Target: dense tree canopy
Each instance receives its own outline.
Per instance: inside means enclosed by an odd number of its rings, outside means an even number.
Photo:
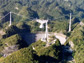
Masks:
[[[84,4],[83,3],[84,1],[83,0],[79,1],[80,0],[73,0],[75,1],[71,0],[69,2],[62,0],[24,0],[26,1],[20,0],[4,0],[6,1],[1,0],[0,3],[0,12],[2,12],[1,16],[5,14],[10,11],[13,11],[21,14],[29,17],[30,19],[30,17],[37,18],[43,18],[47,19],[47,18],[51,19],[55,19],[56,18],[70,13],[70,9],[75,16],[76,17],[83,18],[84,16],[84,12],[83,14],[84,10],[84,6],[83,8]],[[70,8],[69,6],[70,4]]]

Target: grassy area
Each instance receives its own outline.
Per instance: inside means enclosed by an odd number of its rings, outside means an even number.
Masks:
[[[26,48],[24,48],[11,54],[12,54],[5,58],[0,58],[0,61],[2,63],[4,62],[4,63],[32,63],[33,62],[33,63],[46,63],[46,61],[53,63],[53,62],[59,62],[61,60],[61,57],[60,57],[62,52],[61,52],[61,44],[59,43],[59,41],[57,41],[58,43],[57,44],[56,43],[48,47],[45,47],[45,42],[41,42],[41,41],[36,42],[32,44],[29,47]],[[35,47],[35,50],[33,50],[33,48],[32,48],[33,46]],[[57,46],[57,45],[59,45]],[[45,59],[44,59],[45,58]]]
[[[73,31],[72,31],[70,36],[67,42],[67,44],[70,40],[71,41],[74,43],[74,46],[73,51],[74,49],[73,56],[74,58],[76,63],[83,63],[84,62],[83,58],[84,54],[84,26],[78,25],[77,26]]]
[[[8,47],[16,45],[18,46],[17,49],[19,49],[27,46],[27,43],[17,34],[14,35],[9,37],[5,39],[0,40],[0,53],[2,53],[2,52],[6,46],[7,47]]]

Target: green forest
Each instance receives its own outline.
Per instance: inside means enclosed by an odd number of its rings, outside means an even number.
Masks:
[[[62,16],[67,15],[71,12],[72,12],[73,16],[78,17],[80,19],[82,19],[84,16],[84,12],[83,14],[84,10],[84,6],[83,8],[84,4],[83,5],[84,1],[83,0],[79,1],[80,0],[73,0],[75,1],[71,0],[69,2],[62,0],[23,0],[25,1],[21,0],[4,0],[6,1],[1,0],[0,3],[0,16],[2,16],[11,11],[24,15],[29,17],[29,19],[32,18],[40,18],[53,20],[57,18]],[[14,15],[13,19],[14,21],[18,21],[18,17],[19,18],[18,16],[16,20],[16,18],[14,18],[15,17],[17,16],[15,16]],[[65,16],[64,19],[66,18],[67,20],[67,16]],[[7,21],[7,18],[6,19]]]
[[[0,0],[0,63],[84,63],[84,44],[84,0],[68,0],[70,1],[62,0],[4,0]],[[38,33],[40,31],[44,32],[45,30],[45,28],[40,29],[39,26],[40,24],[36,22],[35,23],[35,19],[42,19],[49,20],[48,24],[48,28],[49,32],[54,33],[62,33],[67,36],[66,39],[67,37],[66,43],[63,45],[61,45],[61,43],[59,39],[56,40],[54,44],[50,44],[47,48],[46,46],[46,42],[39,40],[31,44],[27,44],[27,43],[24,38],[24,34],[29,33]],[[72,54],[67,52],[64,53],[64,48],[65,46],[69,46],[73,51],[73,53]],[[69,26],[69,22],[70,18],[69,16],[71,12],[72,14],[72,21],[71,32],[68,32]],[[12,13],[12,24],[9,28],[10,15],[9,12],[14,12],[17,14]],[[67,59],[70,54],[73,58],[73,60],[72,61],[68,61]],[[71,42],[74,44],[74,47],[71,47],[70,41]],[[7,14],[8,14],[4,19],[3,17]],[[3,35],[1,32],[2,30],[4,33]],[[54,37],[51,38],[54,39]],[[23,16],[18,16],[21,15]]]

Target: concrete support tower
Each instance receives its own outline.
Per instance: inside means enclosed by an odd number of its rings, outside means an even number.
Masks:
[[[49,42],[48,37],[48,20],[44,20],[36,19],[37,22],[40,23],[40,28],[43,28],[45,23],[46,25],[45,36],[45,37],[41,40],[47,42],[46,45],[48,46],[49,45],[48,42]]]
[[[70,16],[69,27],[69,31],[67,32],[71,32],[71,21],[72,17],[71,16],[72,14],[70,12]]]
[[[9,26],[13,25],[12,24],[12,20],[11,11],[10,14],[10,22]]]
[[[47,44],[45,45],[48,46],[49,45],[48,34],[48,20],[46,20],[46,27],[45,36]]]

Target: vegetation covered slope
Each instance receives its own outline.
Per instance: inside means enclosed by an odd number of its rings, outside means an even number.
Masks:
[[[72,32],[70,38],[69,36],[69,41],[73,42],[74,46],[73,48],[74,52],[73,55],[75,62],[76,63],[83,63],[84,61],[83,57],[84,59],[84,25],[82,24],[83,25],[80,24],[78,25],[77,26]],[[82,21],[82,23],[83,23],[83,22]],[[71,45],[71,44],[70,43],[70,45]]]
[[[80,0],[70,0],[70,2],[66,2],[63,0],[4,0],[6,1],[0,0],[0,18],[9,12],[12,11],[22,15],[27,16],[27,17],[22,18],[15,15],[12,15],[12,21],[15,22],[17,22],[13,24],[16,24],[18,21],[29,21],[30,18],[37,18],[46,19],[55,20],[55,19],[64,15],[66,15],[70,13],[71,11],[74,16],[79,18],[82,19],[84,18],[84,0],[78,1]],[[54,45],[48,48],[44,48],[45,45],[45,43],[41,44],[39,42],[37,46],[37,44],[35,45],[32,45],[31,48],[28,48],[28,51],[26,47],[26,49],[21,49],[21,50],[14,53],[6,58],[1,60],[3,62],[8,63],[6,62],[11,63],[9,62],[14,63],[14,59],[13,61],[14,58],[16,61],[15,62],[21,62],[19,63],[23,62],[27,63],[28,62],[32,63],[33,58],[36,60],[33,62],[35,63],[35,62],[39,63],[37,62],[41,62],[43,61],[45,63],[45,61],[50,60],[51,63],[53,61],[53,63],[55,58],[56,62],[59,61],[60,57],[60,53],[61,53],[59,48],[56,46],[58,45],[54,46]],[[42,30],[40,29],[38,28],[39,24],[34,22],[26,22],[28,24],[27,26],[22,23],[19,24],[19,22],[16,26],[12,26],[6,30],[6,33],[5,38],[7,39],[1,40],[0,44],[1,52],[3,48],[4,50],[4,46],[6,46],[7,48],[8,43],[14,45],[14,44],[21,45],[16,43],[19,43],[18,40],[22,39],[19,36],[19,39],[18,39],[17,35],[13,35],[19,33],[18,31],[22,32],[24,30],[28,32],[28,31],[35,32]],[[82,63],[84,62],[83,58],[84,54],[83,55],[84,49],[83,51],[84,46],[83,48],[84,40],[84,27],[79,25],[77,26],[78,23],[74,24],[76,25],[72,25],[72,30],[71,34],[69,38],[69,40],[73,42],[75,46],[74,47],[75,55],[74,53],[74,58],[76,63]],[[62,17],[64,18],[64,19],[59,19],[63,21],[64,22],[59,22],[59,20],[57,21],[53,21],[49,23],[50,28],[49,31],[54,31],[52,32],[58,31],[58,32],[62,31],[66,31],[68,29],[68,25],[67,23],[69,22],[65,22],[65,19],[66,18],[66,19],[70,18],[66,16],[66,17]],[[0,28],[4,27],[5,26],[8,24],[9,18],[9,14],[6,18],[1,21],[0,22]],[[32,46],[34,46],[36,50],[35,49],[35,53],[37,56],[35,57],[39,58],[40,59],[35,59],[33,56],[33,54],[31,54],[31,51],[28,56],[26,56],[29,50],[29,49],[32,49]],[[25,58],[30,59],[28,60],[24,60],[26,61],[22,60]],[[20,54],[21,52],[20,59],[19,57],[18,53]],[[21,53],[22,51],[27,51],[25,52]],[[30,25],[30,27],[26,27],[29,25]],[[3,24],[2,23],[5,23],[3,27]],[[43,48],[40,48],[41,45]],[[15,38],[15,40],[13,39],[11,38]],[[7,43],[4,43],[6,42],[7,40]],[[17,61],[16,58],[17,58],[18,58]],[[51,61],[50,59],[51,59],[53,60]],[[43,58],[45,57],[46,59]],[[49,57],[48,59],[46,58]],[[9,59],[12,58],[13,58],[13,59]],[[60,28],[59,26],[60,24]],[[43,30],[45,29],[41,29]],[[22,55],[23,53],[23,57]],[[33,57],[31,58],[29,57]],[[13,40],[10,40],[11,39]],[[22,46],[22,43],[21,44]],[[40,44],[40,47],[39,45]]]
[[[0,55],[5,56],[7,56],[12,53],[20,49],[28,46],[26,42],[22,39],[20,35],[16,34],[14,35],[13,35],[5,39],[0,40]]]
[[[60,44],[59,41],[57,41],[58,42],[48,47],[45,47],[45,43],[40,41],[36,42],[32,44],[28,48],[24,48],[16,52],[15,52],[9,56],[5,58],[2,58],[0,60],[1,63],[46,63],[46,62],[53,63],[53,62],[57,62],[58,63],[60,59],[61,60],[62,57],[61,57],[61,54],[62,52],[61,52],[61,45]],[[35,48],[35,50],[32,47],[34,46]],[[40,55],[38,55],[38,52]],[[42,46],[41,48],[40,46]],[[39,51],[37,52],[37,51]],[[40,48],[39,47],[40,47]],[[41,53],[40,53],[41,52]]]
[[[39,57],[37,56],[36,56],[33,50],[29,48],[25,48],[20,50],[16,52],[15,52],[11,55],[5,58],[1,58],[0,61],[2,63],[38,63],[37,59]]]
[[[10,11],[12,11],[26,16],[30,18],[30,17],[35,18],[40,18],[49,19],[47,18],[51,19],[55,19],[62,16],[70,13],[70,9],[74,16],[76,17],[83,18],[84,16],[84,12],[83,14],[84,10],[84,6],[83,8],[84,4],[83,5],[84,1],[82,0],[81,1],[77,0],[70,0],[69,2],[62,0],[24,0],[26,1],[20,0],[4,0],[6,1],[1,0],[0,3],[0,15],[2,16],[6,14]],[[21,20],[19,19],[17,18],[21,18],[14,15],[13,16],[13,20],[16,21]],[[8,18],[3,19],[7,21],[10,19]],[[70,8],[69,6],[70,4]],[[65,16],[64,18],[66,18]],[[28,19],[27,17],[26,19]]]

